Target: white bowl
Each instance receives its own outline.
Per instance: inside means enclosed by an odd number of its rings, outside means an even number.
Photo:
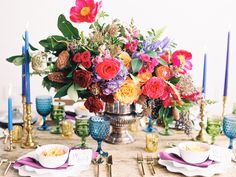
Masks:
[[[66,145],[56,144],[47,144],[49,145],[44,145],[36,149],[36,157],[35,157],[42,166],[48,168],[56,168],[62,166],[67,161],[69,153],[69,147],[65,146]],[[55,148],[62,149],[66,152],[62,155],[56,156],[46,156],[45,157],[44,152]]]
[[[78,117],[85,116],[86,116],[90,117],[96,115],[93,113],[89,112],[89,110],[85,108],[84,103],[84,101],[79,101],[75,103],[74,102],[73,107],[75,112]]]
[[[183,160],[189,163],[195,164],[197,163],[201,163],[205,161],[206,161],[210,154],[210,145],[206,144],[207,143],[195,142],[182,142],[184,143],[180,143],[178,146],[180,154]]]

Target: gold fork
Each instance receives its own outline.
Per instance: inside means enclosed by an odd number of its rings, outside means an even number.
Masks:
[[[137,163],[141,165],[142,172],[142,176],[145,176],[145,173],[143,163],[143,157],[142,153],[138,153],[137,156]]]
[[[154,166],[154,160],[152,156],[147,156],[147,163],[150,167],[151,173],[154,177],[155,174],[155,170],[153,164]]]

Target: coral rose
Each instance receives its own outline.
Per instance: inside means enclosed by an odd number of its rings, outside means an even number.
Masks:
[[[101,1],[99,2],[94,3],[94,0],[76,0],[76,6],[72,7],[70,10],[70,18],[72,22],[76,22],[79,23],[86,22],[91,23],[95,21],[96,17],[96,16],[98,12],[101,7]]]
[[[84,106],[91,112],[97,113],[103,110],[103,102],[98,98],[94,96],[90,97],[85,101]]]
[[[105,58],[103,61],[103,62],[98,63],[96,67],[96,72],[101,78],[105,80],[109,80],[115,78],[118,73],[120,70],[120,62],[117,60],[113,58],[111,59]]]
[[[77,63],[80,63],[81,61],[81,54],[79,52],[75,54],[72,60]]]
[[[163,79],[157,77],[153,77],[149,79],[143,87],[142,89],[142,93],[152,99],[156,99],[160,97],[161,97],[164,92],[164,91],[166,84]]]
[[[92,83],[91,72],[84,70],[76,70],[75,72],[74,70],[73,77],[74,83],[75,83],[84,88],[86,88]]]
[[[114,99],[122,103],[127,103],[131,104],[135,101],[138,100],[139,97],[141,93],[141,89],[135,84],[133,80],[127,79],[124,83],[117,91],[114,95]]]
[[[139,79],[140,85],[142,85],[146,83],[146,81],[147,81],[152,77],[152,73],[151,73],[147,71],[145,73],[141,73],[137,75],[138,79]]]
[[[119,56],[123,61],[126,68],[129,69],[131,64],[131,59],[130,55],[126,52],[122,52]]]

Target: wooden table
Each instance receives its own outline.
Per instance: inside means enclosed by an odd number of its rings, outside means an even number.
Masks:
[[[113,145],[105,143],[102,144],[104,150],[108,152],[113,155],[113,161],[114,165],[112,167],[113,177],[139,177],[141,176],[139,172],[137,163],[136,158],[137,152],[142,152],[144,156],[151,154],[144,151],[145,145],[145,133],[141,131],[134,134],[136,140],[133,144],[123,145]],[[70,139],[65,139],[59,135],[54,135],[47,132],[41,132],[35,130],[35,138],[39,143],[41,145],[55,143],[64,144],[68,146],[75,146],[80,142],[79,138],[75,135]],[[174,135],[170,136],[159,136],[159,151],[165,149],[167,144],[170,142],[178,144],[179,142],[184,141],[192,139],[178,130]],[[17,144],[17,150],[11,152],[7,152],[3,150],[3,140],[0,140],[1,142],[0,154],[1,158],[7,158],[11,160],[14,160],[32,150],[28,149],[21,149]],[[171,173],[166,170],[166,168],[156,164],[155,169],[157,174],[154,176],[161,177],[170,177],[174,176],[179,177],[184,175]],[[224,174],[216,176],[223,177],[236,177],[236,163],[234,163],[232,168],[228,169]],[[77,176],[84,177],[95,177],[95,166],[91,165],[89,170],[83,172]],[[228,145],[228,141],[225,136],[217,137],[217,144],[224,147]],[[104,162],[100,167],[100,177],[104,177],[108,176],[106,166]],[[11,177],[17,177],[19,176],[17,171],[11,168],[6,176]],[[96,149],[97,145],[95,141],[90,137],[87,140],[88,144],[94,149]],[[144,167],[147,177],[151,176],[150,172],[145,161]],[[4,171],[6,167],[6,163],[0,167],[0,176],[2,176]],[[157,157],[157,152],[152,155]]]

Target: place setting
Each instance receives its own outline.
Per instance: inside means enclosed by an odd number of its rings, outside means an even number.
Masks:
[[[195,24],[189,23],[182,11],[179,4],[175,4],[175,9],[179,9],[178,13],[167,9],[159,8],[157,14],[152,7],[167,7],[166,2],[150,0],[148,8],[144,8],[145,3],[135,2],[136,8],[131,8],[131,2],[123,2],[119,3],[96,0],[74,0],[70,7],[67,2],[55,2],[51,10],[52,16],[44,17],[48,10],[41,14],[48,28],[43,28],[40,34],[35,32],[36,25],[43,25],[40,19],[31,20],[36,15],[29,16],[30,12],[39,13],[35,8],[26,2],[22,2],[27,15],[18,19],[20,24],[27,22],[24,29],[17,28],[18,39],[11,43],[10,51],[5,51],[4,62],[1,67],[4,72],[11,70],[11,77],[3,80],[4,86],[0,86],[0,101],[1,106],[0,115],[0,176],[65,177],[93,176],[99,177],[198,176],[208,177],[219,176],[232,176],[235,172],[235,166],[236,158],[234,140],[236,136],[236,103],[232,77],[234,74],[231,48],[234,28],[228,27],[226,31],[213,39],[210,35],[203,37],[207,42],[203,43],[195,32],[199,30],[199,35],[203,35],[203,31]],[[165,16],[170,20],[174,20],[173,26],[169,24],[175,32],[168,30],[157,22],[158,16]],[[194,12],[195,8],[191,7],[186,3],[185,13],[192,9],[191,15],[201,18],[199,12]],[[202,18],[201,23],[213,14],[203,11],[206,17]],[[57,27],[53,34],[44,34],[44,32]],[[65,12],[58,13],[55,9],[63,6]],[[47,8],[40,3],[36,5],[38,9]],[[224,26],[217,26],[213,30],[224,29]],[[203,29],[212,29],[210,24]],[[140,6],[142,13],[136,13]],[[172,35],[177,35],[176,42]],[[162,22],[168,24],[166,18]],[[219,38],[223,41],[214,42]],[[129,16],[134,13],[134,18]],[[15,72],[20,68],[20,73]]]

